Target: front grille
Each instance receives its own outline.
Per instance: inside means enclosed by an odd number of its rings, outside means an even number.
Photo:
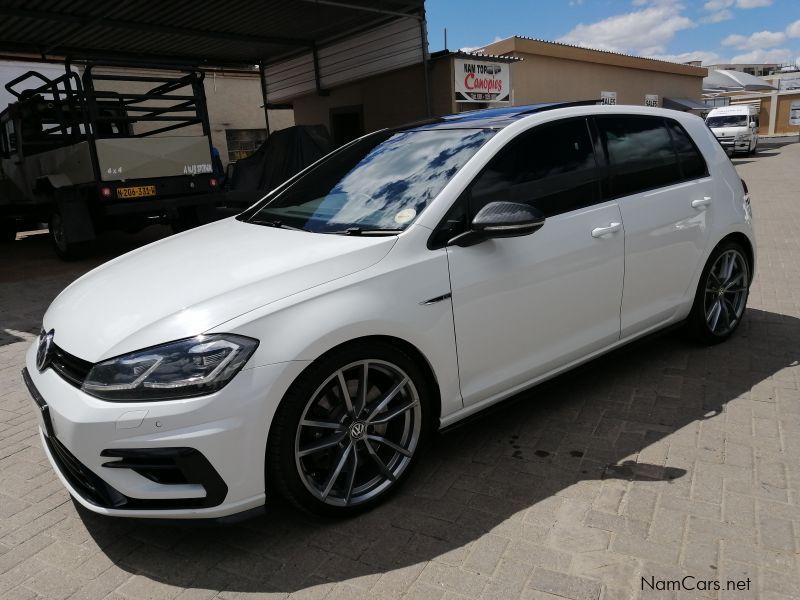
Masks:
[[[719,136],[718,138],[719,142],[733,142],[735,138],[734,136]]]
[[[81,387],[93,365],[89,362],[72,355],[59,347],[55,344],[52,344],[49,365],[57,373],[67,382],[76,387]]]

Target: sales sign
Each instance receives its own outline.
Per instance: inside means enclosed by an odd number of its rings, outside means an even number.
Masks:
[[[659,95],[649,94],[645,96],[645,106],[650,107],[659,107]]]
[[[454,61],[455,102],[506,102],[510,100],[511,82],[510,67],[509,63],[503,63],[457,58]]]
[[[800,125],[800,101],[796,100],[791,103],[790,108],[790,119],[789,121],[790,125]]]
[[[617,93],[614,91],[601,91],[601,105],[617,105]]]

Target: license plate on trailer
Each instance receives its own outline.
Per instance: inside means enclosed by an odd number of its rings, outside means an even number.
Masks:
[[[156,186],[152,185],[146,186],[124,187],[116,189],[118,199],[119,198],[136,198],[154,196],[156,195]]]

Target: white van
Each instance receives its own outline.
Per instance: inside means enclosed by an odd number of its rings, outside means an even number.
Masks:
[[[706,118],[706,123],[724,148],[732,152],[745,152],[749,154],[754,154],[758,144],[759,112],[756,107],[749,105],[739,105],[735,106],[727,106],[713,109]]]

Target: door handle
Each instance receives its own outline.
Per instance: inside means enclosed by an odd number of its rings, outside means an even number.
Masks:
[[[599,238],[603,236],[608,235],[615,233],[621,229],[621,223],[617,222],[612,222],[606,227],[602,227],[594,228],[591,232],[592,237]]]
[[[701,199],[697,199],[691,202],[691,207],[698,209],[703,209],[711,203],[711,197],[706,196]]]

